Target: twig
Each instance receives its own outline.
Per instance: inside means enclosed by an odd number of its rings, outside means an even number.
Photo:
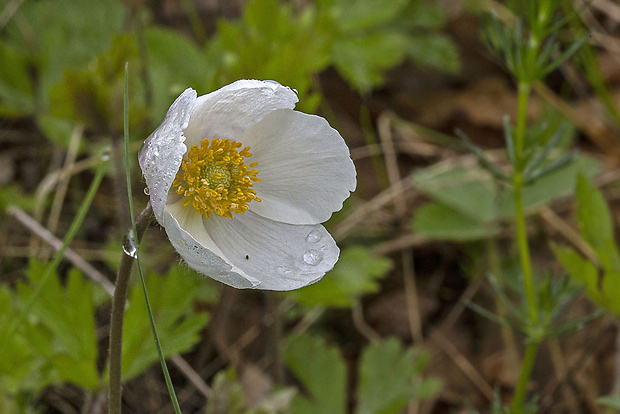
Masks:
[[[53,234],[57,229],[59,220],[66,193],[67,193],[70,177],[68,176],[59,181],[56,193],[52,205],[48,219],[48,223],[47,227]],[[70,138],[70,141],[62,170],[70,170],[75,163],[84,129],[83,125],[77,124],[74,128]]]
[[[410,329],[413,339],[419,344],[423,342],[422,326],[417,288],[415,279],[414,260],[412,249],[402,250],[401,258],[402,262],[403,278]],[[378,131],[384,153],[388,178],[391,186],[401,182],[401,178],[395,151],[391,129],[391,117],[386,114],[382,114],[378,120]],[[407,207],[404,198],[398,197],[394,199],[394,204],[397,215],[402,220],[406,220],[407,212]]]
[[[377,343],[382,340],[381,336],[371,327],[367,323],[364,318],[362,305],[357,299],[352,307],[352,317],[353,323],[357,330],[369,341],[373,343]]]
[[[20,223],[35,235],[48,244],[57,252],[62,246],[62,241],[54,236],[50,231],[45,228],[24,211],[15,206],[9,206],[7,209],[7,214],[15,218]],[[64,257],[72,263],[92,280],[101,285],[108,294],[112,295],[114,290],[114,285],[101,273],[70,248],[67,248],[64,253]]]
[[[494,393],[492,388],[488,383],[476,369],[460,352],[450,341],[445,338],[441,332],[437,330],[430,336],[430,340],[452,359],[456,366],[460,368],[462,372],[466,375],[485,397],[488,401],[493,401],[494,397]]]

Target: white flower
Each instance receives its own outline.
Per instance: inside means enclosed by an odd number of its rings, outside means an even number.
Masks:
[[[289,88],[272,81],[240,80],[209,94],[198,97],[194,89],[187,89],[173,103],[161,125],[147,138],[138,158],[149,190],[151,207],[158,222],[164,227],[173,246],[191,268],[233,287],[275,290],[292,290],[319,281],[338,261],[339,250],[330,234],[320,224],[341,208],[344,201],[356,187],[356,172],[347,147],[340,134],[321,117],[294,111],[297,95]]]

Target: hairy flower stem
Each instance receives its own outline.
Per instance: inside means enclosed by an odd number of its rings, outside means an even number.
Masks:
[[[518,105],[515,138],[515,165],[513,175],[513,186],[515,207],[516,235],[524,287],[524,292],[527,305],[528,325],[535,328],[539,322],[536,289],[534,284],[530,253],[527,235],[523,196],[523,173],[525,164],[524,153],[526,146],[526,127],[527,107],[531,86],[529,82],[519,82],[518,91]],[[519,376],[511,409],[511,413],[522,413],[526,394],[527,388],[540,342],[539,338],[530,338],[521,364],[521,372]]]
[[[121,414],[121,401],[122,391],[121,372],[122,350],[122,340],[124,313],[131,271],[135,258],[127,254],[123,254],[117,275],[113,298],[110,326],[109,349],[109,414]],[[152,220],[152,210],[150,202],[145,209],[141,212],[136,221],[136,243],[140,240],[146,229]]]

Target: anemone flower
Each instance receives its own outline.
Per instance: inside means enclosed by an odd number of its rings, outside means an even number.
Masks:
[[[170,107],[163,122],[146,140],[139,156],[139,162],[146,181],[155,218],[166,231],[171,243],[190,268],[233,287],[273,290],[293,290],[319,281],[338,261],[339,249],[331,236],[321,224],[342,207],[344,201],[356,187],[356,173],[348,148],[340,135],[324,118],[293,110],[298,99],[294,91],[274,81],[240,80],[199,98],[193,89],[186,89]]]

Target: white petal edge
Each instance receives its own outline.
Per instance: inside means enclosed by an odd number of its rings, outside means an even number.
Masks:
[[[244,214],[237,214],[232,220],[216,216],[203,220],[206,231],[229,263],[259,281],[255,289],[286,291],[300,288],[316,282],[332,269],[339,257],[339,249],[334,240],[321,224],[307,225],[295,225],[277,222],[249,211]]]
[[[195,228],[191,233],[182,228],[170,212],[166,210],[163,213],[163,225],[171,243],[176,250],[190,268],[204,275],[212,278],[220,282],[239,289],[257,288],[260,282],[240,272],[235,272],[234,268],[216,253],[209,249],[206,245],[213,244],[204,230],[196,232],[202,225],[201,215],[195,214],[198,220],[198,226],[189,226]]]
[[[198,97],[192,111],[189,124],[184,130],[188,147],[199,144],[205,138],[213,139],[215,138],[236,140],[248,128],[259,121],[267,114],[277,109],[284,108],[292,109],[298,101],[297,94],[292,90],[274,81],[244,80],[239,80],[211,93]]]
[[[149,191],[151,207],[158,222],[163,225],[163,214],[169,190],[182,161],[182,157],[186,151],[185,138],[182,131],[189,123],[191,110],[197,100],[197,92],[189,87],[176,99],[169,109],[163,121],[145,141],[138,158]]]
[[[250,210],[264,217],[277,221],[294,224],[320,223],[329,219],[333,212],[341,209],[344,201],[356,187],[356,171],[347,146],[341,136],[324,118],[288,109],[279,109],[269,114],[245,132],[241,138],[242,146],[250,146],[250,150],[253,155],[247,162],[258,162],[258,177],[262,180],[253,186],[262,201],[249,203]]]

